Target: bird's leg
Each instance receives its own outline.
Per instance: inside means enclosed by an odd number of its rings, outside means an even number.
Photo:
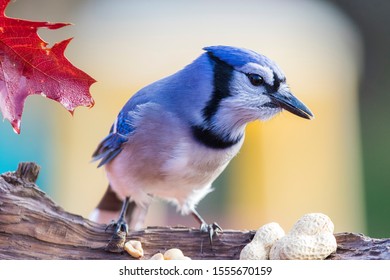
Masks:
[[[112,252],[122,252],[126,240],[126,236],[128,233],[128,225],[126,219],[126,215],[128,207],[130,203],[130,198],[126,197],[124,201],[123,200],[122,208],[117,221],[112,223],[108,225],[106,229],[112,226],[115,228],[114,233],[106,247],[106,250]]]
[[[212,240],[215,234],[222,231],[222,229],[217,223],[207,224],[206,222],[194,208],[192,211],[192,213],[193,217],[199,222],[200,226],[200,230],[201,232],[205,232],[209,234],[209,239],[211,247],[212,245]]]

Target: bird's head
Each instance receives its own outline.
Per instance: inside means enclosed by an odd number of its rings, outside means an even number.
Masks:
[[[214,114],[228,114],[229,111],[236,114],[245,122],[253,121],[257,119],[266,120],[272,117],[284,109],[300,117],[307,119],[313,118],[312,112],[290,92],[285,76],[277,64],[268,58],[255,52],[245,49],[226,46],[213,46],[204,48],[213,66],[214,72],[214,89],[213,96],[204,110],[204,115],[211,120]]]
[[[249,50],[226,46],[213,46],[204,48],[206,53],[197,60],[194,65],[206,58],[212,70],[211,91],[207,92],[207,98],[200,112],[200,121],[193,126],[193,133],[200,142],[212,148],[224,148],[232,146],[242,141],[246,124],[257,119],[266,120],[272,117],[284,109],[303,118],[310,119],[314,116],[309,109],[290,92],[285,76],[275,62],[264,56]]]

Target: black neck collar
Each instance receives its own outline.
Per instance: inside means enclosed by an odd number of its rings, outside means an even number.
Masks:
[[[234,139],[229,139],[226,137],[218,134],[213,131],[213,130],[196,125],[191,127],[193,135],[197,141],[201,143],[207,147],[215,149],[224,149],[229,148],[239,143],[243,136],[243,134]]]

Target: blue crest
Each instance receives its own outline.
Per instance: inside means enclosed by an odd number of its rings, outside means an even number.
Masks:
[[[219,59],[230,65],[234,67],[240,67],[248,63],[255,63],[265,65],[271,65],[272,61],[266,57],[255,52],[247,49],[228,46],[210,46],[202,49],[210,53]]]

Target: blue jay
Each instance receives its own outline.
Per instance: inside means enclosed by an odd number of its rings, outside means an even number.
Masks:
[[[252,121],[269,119],[284,109],[302,118],[310,119],[314,116],[307,107],[291,94],[284,74],[275,62],[260,54],[246,49],[227,46],[212,46],[204,48],[204,53],[183,69],[172,75],[157,81],[143,88],[130,98],[119,113],[107,137],[102,140],[93,155],[93,160],[100,160],[99,166],[105,166],[109,187],[101,202],[91,215],[92,220],[106,223],[119,213],[119,218],[115,224],[117,232],[129,230],[126,221],[130,219],[129,225],[133,230],[142,227],[144,218],[152,197],[159,197],[174,204],[183,215],[192,214],[200,224],[201,230],[209,233],[211,239],[215,231],[221,230],[216,223],[208,225],[196,210],[196,204],[211,191],[212,182],[217,178],[240,149],[243,144],[246,124]],[[131,214],[126,215],[128,207],[132,208]]]

